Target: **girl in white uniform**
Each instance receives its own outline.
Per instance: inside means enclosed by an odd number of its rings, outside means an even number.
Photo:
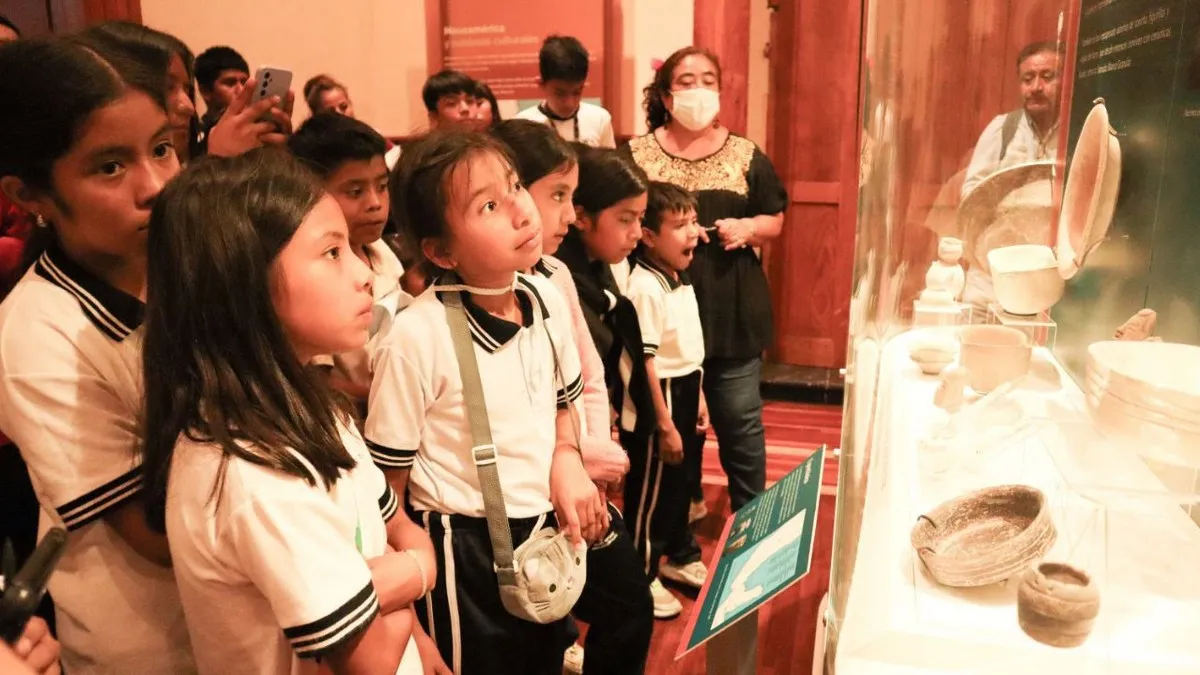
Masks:
[[[70,532],[67,549],[48,585],[56,606],[63,667],[73,675],[137,673],[192,673],[195,669],[165,538],[149,530],[144,515],[138,427],[142,409],[141,345],[147,230],[151,208],[163,185],[179,171],[163,100],[166,59],[105,43],[59,39],[18,41],[0,50],[0,185],[8,197],[35,215],[42,226],[27,245],[27,256],[35,261],[0,306],[0,428],[21,450],[42,509],[40,530],[58,524]]]
[[[405,237],[443,271],[452,270],[459,283],[442,287],[439,280],[400,314],[376,353],[365,435],[373,457],[436,543],[443,584],[427,599],[418,615],[457,675],[558,675],[563,670],[563,652],[572,638],[566,618],[541,625],[510,614],[503,605],[465,404],[463,383],[448,323],[445,292],[461,289],[485,401],[504,503],[514,547],[546,526],[562,528],[576,543],[589,542],[586,583],[572,613],[590,623],[583,672],[621,675],[643,671],[652,631],[651,600],[637,555],[621,521],[605,506],[580,457],[578,429],[572,411],[584,388],[566,302],[549,279],[518,273],[537,264],[543,249],[542,223],[533,200],[521,183],[508,149],[492,138],[476,134],[436,132],[406,149],[392,183],[393,212]]]
[[[314,175],[288,154],[260,149],[232,159],[208,158],[194,163],[164,193],[154,211],[149,236],[148,311],[144,353],[147,392],[145,466],[151,525],[166,530],[199,670],[211,674],[281,675],[307,673],[422,673],[421,643],[436,665],[436,649],[414,619],[410,606],[433,586],[436,569],[429,537],[400,512],[398,498],[372,461],[348,410],[306,365],[315,355],[361,348],[371,324],[370,270],[351,251],[345,216]]]

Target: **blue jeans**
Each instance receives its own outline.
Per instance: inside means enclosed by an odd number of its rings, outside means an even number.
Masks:
[[[744,359],[711,358],[706,360],[703,386],[713,428],[718,439],[720,463],[727,476],[732,511],[736,511],[765,489],[765,439],[763,423],[763,402],[760,390],[762,358]]]

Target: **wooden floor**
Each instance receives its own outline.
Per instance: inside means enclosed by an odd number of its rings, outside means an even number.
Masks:
[[[828,445],[817,531],[810,574],[794,586],[772,600],[759,613],[758,675],[811,675],[816,622],[820,602],[828,587],[831,555],[837,473],[837,462],[831,451],[840,445],[842,409],[838,406],[771,402],[767,404],[764,416],[767,439],[767,479],[770,484],[780,479],[823,444]],[[646,673],[654,675],[705,675],[705,648],[701,647],[677,662],[675,656],[696,593],[669,586],[684,605],[683,615],[673,620],[657,622]],[[717,539],[730,512],[724,474],[720,466],[715,438],[709,437],[705,449],[703,482],[709,516],[695,527],[706,561],[711,564]]]

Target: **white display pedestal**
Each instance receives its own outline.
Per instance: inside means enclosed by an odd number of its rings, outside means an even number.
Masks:
[[[1057,325],[1047,310],[1035,315],[1017,315],[1006,312],[997,303],[989,303],[987,315],[987,323],[1002,325],[1018,329],[1029,337],[1031,344],[1053,350],[1055,344],[1057,329]]]
[[[932,456],[920,441],[944,413],[931,404],[939,379],[922,375],[908,356],[909,334],[901,334],[885,343],[881,353],[870,437],[856,440],[873,448],[849,597],[843,598],[834,665],[836,675],[962,674],[983,675],[1194,675],[1200,672],[1200,547],[1200,529],[1134,452],[1102,452],[1080,390],[1045,348],[1035,349],[1030,375],[1010,397],[1017,416],[1008,424],[982,424],[949,451],[960,457]],[[1006,483],[1026,484],[1044,492],[1059,536],[1045,559],[1075,564],[1091,574],[1101,589],[1101,612],[1088,642],[1075,649],[1053,649],[1031,640],[1017,625],[1014,582],[975,589],[950,589],[933,582],[913,553],[909,539],[916,517],[948,499],[977,488]],[[1095,491],[1084,490],[1068,475],[1066,458],[1081,462]],[[1158,501],[1145,495],[1164,494]]]

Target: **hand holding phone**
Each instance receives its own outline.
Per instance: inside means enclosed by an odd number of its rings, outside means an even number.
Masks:
[[[253,92],[251,106],[272,97],[277,97],[281,103],[286,100],[291,88],[291,83],[293,75],[290,70],[268,66],[262,66],[255,72]],[[273,121],[269,115],[259,118],[268,121]]]
[[[208,154],[231,157],[265,145],[280,145],[285,143],[292,130],[291,115],[294,102],[294,93],[282,86],[285,78],[272,75],[271,80],[276,83],[264,93],[256,78],[251,78],[236,97],[208,135]],[[282,96],[271,93],[271,88],[284,90]],[[290,85],[290,73],[286,79]]]

